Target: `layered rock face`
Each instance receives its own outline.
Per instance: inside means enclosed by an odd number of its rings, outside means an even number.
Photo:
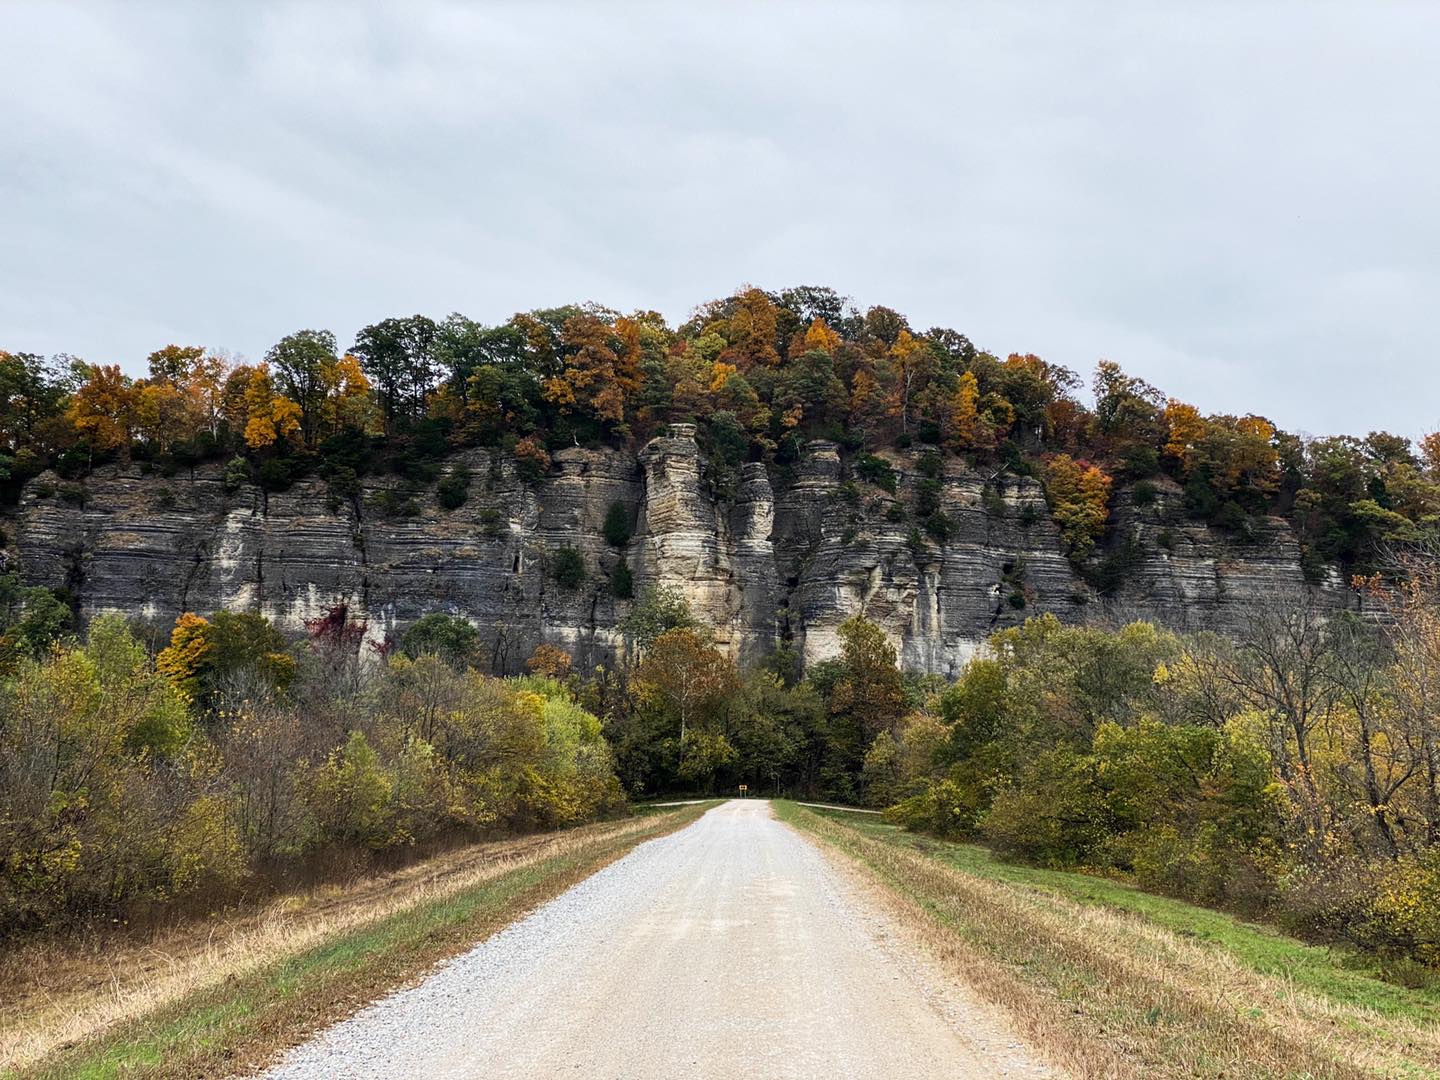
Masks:
[[[139,466],[107,466],[75,486],[46,475],[28,485],[16,516],[19,569],[31,582],[71,588],[85,616],[115,610],[166,626],[182,611],[256,610],[294,633],[341,602],[368,623],[371,640],[396,638],[421,615],[436,611],[462,615],[479,628],[492,670],[515,673],[541,641],[564,647],[582,669],[611,661],[626,648],[619,626],[632,602],[614,597],[608,579],[622,558],[632,570],[637,597],[650,583],[678,588],[724,648],[748,665],[785,646],[809,664],[838,652],[838,626],[861,612],[888,632],[908,669],[953,676],[991,632],[1047,610],[1070,622],[1094,617],[1108,607],[1179,628],[1235,630],[1253,607],[1304,589],[1297,544],[1283,521],[1271,520],[1250,543],[1236,543],[1204,525],[1177,520],[1168,488],[1142,507],[1123,493],[1116,500],[1116,532],[1129,554],[1115,599],[1102,604],[1066,559],[1037,481],[980,474],[949,458],[939,496],[953,529],[943,545],[924,535],[913,523],[917,454],[889,454],[899,482],[895,495],[851,477],[836,444],[814,441],[791,469],[746,464],[728,499],[716,498],[692,427],[677,425],[636,453],[575,448],[557,452],[550,476],[527,486],[504,455],[476,449],[460,455],[473,474],[464,506],[447,513],[430,490],[416,495],[400,517],[373,509],[395,478],[366,477],[360,497],[339,502],[313,477],[279,494],[248,486],[227,492],[218,463],[168,478],[142,475]],[[552,574],[555,553],[566,544],[581,551],[588,577],[578,589],[561,588]],[[633,522],[632,539],[620,550],[606,544],[601,525],[617,501]]]

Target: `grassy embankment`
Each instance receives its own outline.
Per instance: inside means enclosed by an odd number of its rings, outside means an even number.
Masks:
[[[1234,917],[1089,876],[1005,865],[983,848],[920,837],[870,817],[776,803],[780,817],[848,858],[879,885],[882,900],[952,974],[1007,1011],[1018,1033],[1076,1077],[1276,1078],[1440,1077],[1440,990],[1402,988],[1379,978],[1374,963],[1356,954],[1309,945]]]
[[[213,1077],[262,1062],[295,1041],[472,945],[626,853],[637,844],[689,824],[714,803],[638,812],[634,817],[549,834],[467,847],[395,873],[279,898],[263,908],[179,929],[142,943],[111,939],[79,946],[72,942],[30,945],[0,960],[0,1077]]]

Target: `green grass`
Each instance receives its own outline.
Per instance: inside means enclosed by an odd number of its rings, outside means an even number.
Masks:
[[[871,818],[807,808],[777,803],[778,816],[835,852],[879,889],[877,899],[948,974],[1006,1014],[1019,1037],[1075,1078],[1115,1080],[1354,1080],[1440,1077],[1440,1033],[1433,990],[1396,987],[1355,966],[1352,956],[1313,946],[1227,914],[1148,894],[1115,881],[1002,863],[983,848],[920,837]]]
[[[24,1072],[7,1072],[6,1077],[103,1079],[125,1076],[205,1077],[225,1074],[238,1067],[261,1062],[278,1049],[422,971],[441,958],[459,952],[643,842],[691,822],[709,806],[675,807],[669,815],[653,814],[654,824],[631,834],[601,837],[533,864],[522,866],[451,896],[428,900],[253,971],[244,977],[197,993],[48,1057]]]
[[[1253,971],[1282,979],[1337,1003],[1371,1009],[1380,1014],[1427,1022],[1440,1021],[1440,987],[1409,988],[1384,980],[1385,968],[1377,959],[1352,949],[1308,944],[1271,927],[1247,921],[1232,914],[1149,893],[1128,884],[1080,873],[1044,869],[1004,862],[980,845],[942,841],[912,833],[872,817],[809,808],[812,813],[834,820],[869,837],[917,851],[965,873],[1025,890],[1061,896],[1080,903],[1131,913],[1186,938],[1222,950]]]

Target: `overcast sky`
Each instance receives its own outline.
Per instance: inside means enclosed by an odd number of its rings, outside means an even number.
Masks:
[[[1103,356],[1209,411],[1261,412],[1292,431],[1418,434],[1440,426],[1440,4],[1321,3],[806,5],[437,4],[347,5],[0,3],[0,349],[74,353],[141,373],[145,354],[168,342],[207,344],[257,359],[276,338],[301,327],[331,328],[345,346],[359,327],[389,315],[457,311],[493,323],[519,310],[581,300],[662,311],[673,320],[740,285],[830,284],[860,303],[894,306],[919,326],[952,325],[992,352],[1032,351],[1086,373]]]

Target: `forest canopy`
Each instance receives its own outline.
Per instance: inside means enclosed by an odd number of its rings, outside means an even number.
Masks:
[[[224,460],[227,485],[255,482],[273,491],[313,472],[327,479],[333,509],[356,496],[360,474],[390,468],[416,489],[435,484],[447,509],[463,503],[463,478],[446,472],[443,460],[455,448],[489,447],[508,452],[525,478],[541,479],[562,446],[636,445],[676,422],[696,423],[716,492],[733,491],[743,462],[761,459],[783,468],[797,460],[807,439],[832,439],[880,484],[886,464],[876,451],[912,448],[1040,478],[1067,549],[1080,561],[1104,538],[1112,500],[1124,488],[1145,499],[1159,482],[1176,484],[1185,513],[1246,540],[1264,515],[1283,515],[1297,530],[1306,572],[1318,580],[1328,563],[1367,570],[1383,545],[1427,539],[1440,519],[1440,436],[1411,441],[1385,432],[1313,439],[1287,433],[1262,416],[1210,415],[1101,359],[1089,380],[1030,353],[987,353],[955,328],[919,328],[887,306],[860,308],[828,287],[802,287],[769,292],[753,287],[701,305],[678,327],[651,310],[625,314],[591,303],[525,312],[492,327],[462,315],[391,317],[362,328],[344,352],[329,330],[302,329],[282,338],[257,362],[236,362],[198,345],[165,345],[147,357],[147,375],[131,378],[116,363],[0,350],[0,491],[13,501],[23,483],[49,468],[73,481],[101,462],[124,456],[166,472],[207,460]],[[920,508],[923,532],[941,544],[950,531],[938,508]]]

